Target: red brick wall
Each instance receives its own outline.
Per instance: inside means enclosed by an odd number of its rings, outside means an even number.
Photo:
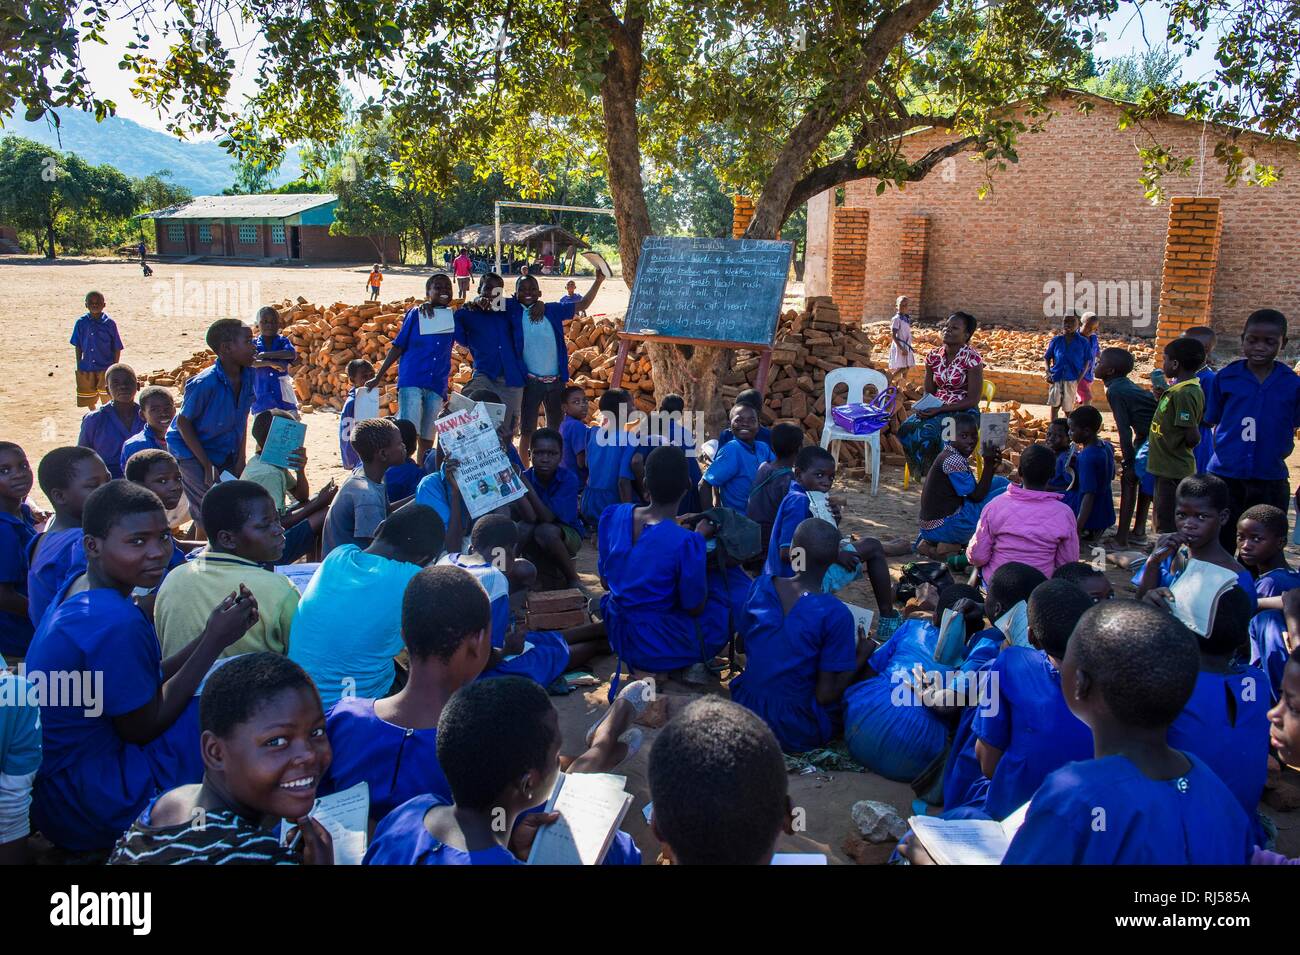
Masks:
[[[856,324],[862,320],[864,303],[864,285],[867,266],[871,213],[866,209],[841,206],[834,209],[831,260],[831,297],[838,308],[842,322]]]
[[[1209,323],[1221,234],[1220,200],[1216,198],[1175,197],[1171,199],[1160,296],[1157,343],[1161,348],[1188,328]]]
[[[733,196],[733,215],[732,238],[737,239],[742,238],[754,214],[754,205],[752,197],[737,194]]]
[[[961,307],[983,320],[1039,328],[1044,324],[1044,284],[1074,274],[1076,280],[1150,282],[1152,324],[1137,329],[1129,318],[1109,322],[1112,331],[1154,335],[1169,205],[1152,206],[1142,195],[1137,147],[1146,141],[1142,130],[1117,130],[1118,107],[1098,100],[1091,114],[1084,117],[1067,98],[1040,134],[1024,133],[1018,144],[1020,162],[992,175],[992,192],[982,201],[977,195],[985,167],[965,154],[937,167],[924,181],[875,196],[875,179],[846,184],[846,204],[871,212],[871,231],[866,264],[865,308],[868,320],[889,318],[903,285],[899,252],[906,216],[927,215],[931,221],[922,317],[935,319]],[[1273,187],[1227,186],[1212,155],[1213,135],[1207,137],[1203,195],[1222,196],[1222,241],[1213,297],[1213,324],[1234,336],[1252,309],[1273,306],[1292,316],[1300,314],[1300,231],[1293,226],[1300,214],[1300,165],[1294,144],[1268,144],[1253,137],[1242,137],[1243,148],[1254,148],[1257,161],[1277,165],[1284,173]],[[1201,125],[1173,118],[1150,125],[1154,135],[1181,156],[1200,154]],[[904,149],[913,158],[950,139],[947,131],[933,130],[907,137]],[[1200,168],[1185,177],[1165,180],[1170,195],[1196,194]]]
[[[922,215],[903,216],[900,233],[898,295],[906,295],[909,299],[909,314],[915,316],[924,315],[924,293],[925,271],[928,243],[929,218]]]
[[[185,241],[173,242],[168,238],[169,232],[168,223],[164,220],[154,220],[155,230],[155,246],[157,254],[177,254],[181,255],[188,254],[188,248]]]
[[[301,226],[300,230],[301,240],[301,258],[305,260],[326,261],[375,261],[377,257],[376,245],[368,238],[363,236],[330,236],[327,226]],[[387,237],[389,263],[394,262],[398,258],[399,250],[396,236]]]

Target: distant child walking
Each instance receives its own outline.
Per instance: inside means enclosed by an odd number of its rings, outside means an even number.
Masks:
[[[76,363],[75,376],[77,406],[94,409],[101,400],[108,401],[106,371],[119,362],[123,346],[116,324],[105,312],[106,299],[99,291],[90,291],[85,298],[86,313],[75,322],[70,341],[75,350]]]
[[[367,286],[369,294],[369,301],[378,301],[382,282],[384,277],[382,273],[380,264],[375,264],[367,280]]]

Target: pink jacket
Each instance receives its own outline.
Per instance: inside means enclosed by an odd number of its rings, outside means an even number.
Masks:
[[[1029,490],[1011,484],[1005,493],[995,498],[984,507],[966,552],[971,564],[980,568],[986,584],[999,567],[1008,562],[1021,562],[1037,568],[1050,578],[1056,567],[1079,559],[1079,547],[1076,516],[1070,507],[1061,501],[1061,493]]]

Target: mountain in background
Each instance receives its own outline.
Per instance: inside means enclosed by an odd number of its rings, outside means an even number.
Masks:
[[[143,177],[165,169],[171,172],[170,180],[189,189],[196,195],[218,194],[232,185],[235,177],[234,165],[229,154],[214,142],[182,141],[168,134],[148,128],[128,119],[113,116],[97,123],[92,114],[66,109],[58,111],[61,124],[57,130],[44,119],[29,123],[18,116],[6,119],[0,135],[11,133],[78,156],[92,165],[109,164],[131,177]],[[288,151],[272,183],[273,188],[296,179],[302,173],[297,148],[292,146]]]

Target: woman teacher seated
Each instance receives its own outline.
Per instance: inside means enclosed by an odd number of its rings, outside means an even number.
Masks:
[[[923,479],[941,450],[945,439],[945,427],[956,413],[966,413],[978,416],[983,386],[983,358],[969,343],[977,327],[975,316],[959,311],[948,317],[943,334],[943,346],[930,351],[925,358],[925,396],[932,396],[943,404],[914,413],[902,424],[898,436],[914,474]]]

